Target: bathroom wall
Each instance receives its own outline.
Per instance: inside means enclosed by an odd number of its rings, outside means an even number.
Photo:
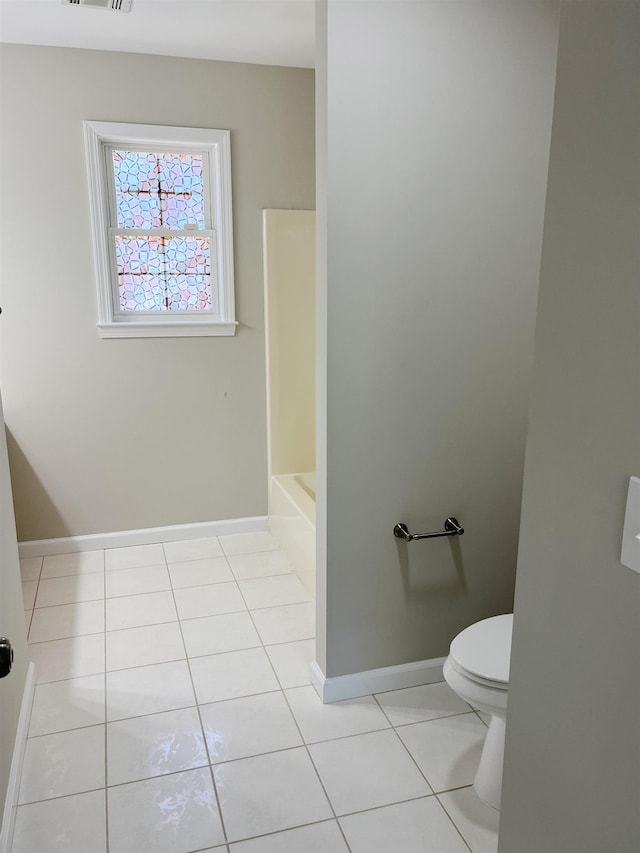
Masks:
[[[619,564],[628,476],[640,476],[640,240],[640,111],[640,3],[621,0],[609,3],[563,0],[544,235],[530,429],[527,446],[516,597],[500,839],[501,853],[552,851],[631,853],[640,849],[640,736],[637,725],[640,702],[640,575]]]
[[[501,3],[348,2],[329,0],[319,8],[319,31],[318,104],[326,103],[326,114],[318,118],[318,162],[324,175],[318,191],[319,259],[327,255],[326,274],[319,263],[319,359],[327,358],[318,375],[328,414],[318,433],[318,598],[319,622],[317,658],[327,677],[446,655],[451,638],[468,623],[512,608],[523,462],[557,46],[557,2]],[[461,539],[402,544],[391,535],[395,522],[405,521],[411,530],[440,529],[447,515],[456,515],[467,531]]]
[[[264,252],[267,353],[267,401],[270,473],[275,475],[315,471],[315,212],[295,210],[264,210]]]
[[[262,243],[262,208],[314,208],[314,73],[308,70],[72,49],[3,45],[1,62],[2,206],[0,215],[2,272],[1,370],[19,537],[23,540],[267,514],[267,484]],[[240,325],[235,338],[99,339],[95,326],[96,312],[82,128],[82,119],[225,128],[231,129],[237,315]]]

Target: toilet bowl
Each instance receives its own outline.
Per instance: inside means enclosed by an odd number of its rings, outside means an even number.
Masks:
[[[505,731],[513,614],[506,614],[483,620],[468,627],[455,637],[451,644],[449,655],[444,666],[444,678],[452,689],[471,706],[490,715],[490,721],[474,783],[475,791],[482,801],[499,810],[501,800]]]

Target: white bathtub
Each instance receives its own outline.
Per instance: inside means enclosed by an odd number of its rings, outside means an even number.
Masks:
[[[271,478],[269,501],[269,524],[271,532],[278,540],[298,576],[308,592],[315,597],[315,531],[316,515],[315,492],[315,471],[300,474],[276,475]]]

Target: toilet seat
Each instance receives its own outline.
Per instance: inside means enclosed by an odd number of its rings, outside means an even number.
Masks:
[[[468,627],[455,637],[450,646],[449,660],[454,670],[463,676],[481,685],[497,690],[508,691],[513,614],[505,614],[483,620]]]

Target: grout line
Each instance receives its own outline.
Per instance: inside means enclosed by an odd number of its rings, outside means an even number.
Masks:
[[[38,645],[44,643],[54,642],[62,640],[73,640],[81,637],[101,635],[106,632],[103,628],[102,630],[98,631],[94,631],[84,634],[86,633],[72,635],[68,635],[57,637],[50,638],[46,640],[41,640],[31,641],[28,645]]]
[[[415,802],[422,800],[435,799],[437,795],[433,794],[425,794],[405,799],[361,809],[345,813],[339,816],[338,820],[348,817],[365,813],[372,812],[406,803]]]
[[[77,796],[89,793],[94,793],[104,791],[106,791],[106,786],[101,786],[101,787],[85,789],[44,799],[36,800],[18,804],[18,808],[44,803],[48,803],[59,800],[66,799],[70,797]]]
[[[334,821],[339,825],[339,820],[336,818],[324,818],[319,820],[311,821],[307,823],[299,824],[281,829],[272,831],[258,835],[239,838],[229,843],[230,845],[241,844],[248,842],[276,836],[282,834],[311,826],[316,826],[325,823],[330,823]],[[351,848],[347,845],[347,849],[351,852]],[[203,850],[207,851],[211,848],[206,848]],[[194,853],[199,853],[199,851],[194,851]]]
[[[225,845],[228,851],[228,836],[213,768],[209,751],[209,747],[198,701],[197,694],[183,632],[182,629],[182,622],[180,619],[173,584],[170,578],[172,596],[178,617],[178,623],[186,660],[192,690],[204,745],[205,751],[208,761],[208,767],[217,807]]]
[[[40,569],[38,575],[36,587],[36,591],[33,602],[33,605],[31,609],[31,615],[27,629],[26,633],[27,641],[30,633],[37,601],[41,579],[44,560],[44,557],[41,558]],[[24,599],[23,602],[24,605]]]
[[[296,716],[292,709],[285,691],[281,684],[274,666],[263,642],[262,647],[278,684],[280,684],[282,695],[291,716],[297,729],[308,758],[312,766],[327,802],[340,831],[348,851],[351,853],[351,848],[338,821],[335,809],[311,755],[308,745]],[[248,610],[251,619],[257,632],[258,630],[250,610]],[[244,595],[240,589],[242,595],[244,600]],[[294,747],[298,749],[301,747]]]
[[[424,720],[418,720],[413,722],[392,724],[394,728],[399,729],[407,728],[413,726],[424,725],[422,724],[468,715],[475,712],[471,710],[466,711],[462,711],[451,713],[446,713],[440,716],[434,717],[430,717]]]
[[[436,795],[436,799],[443,810],[460,836],[466,847],[473,853],[472,847],[453,818],[449,813],[445,806],[440,799],[438,794]],[[450,789],[453,790],[461,790],[461,787],[456,789]],[[438,792],[441,793],[448,793],[446,792]],[[464,786],[467,787],[472,787],[470,786]]]
[[[429,780],[418,764],[418,763],[400,736],[397,731],[395,726],[392,723],[391,729],[402,747],[406,752],[427,785],[428,789],[435,794],[435,788],[430,784]],[[372,696],[384,714],[384,710],[376,698],[374,693]]]
[[[100,601],[104,600],[105,596],[98,596],[98,597],[86,599],[76,600],[78,601],[61,602],[53,604],[43,605],[34,608],[34,610],[39,610],[39,611],[51,609],[55,607],[62,607],[73,606],[81,604],[90,603],[96,601]]]

